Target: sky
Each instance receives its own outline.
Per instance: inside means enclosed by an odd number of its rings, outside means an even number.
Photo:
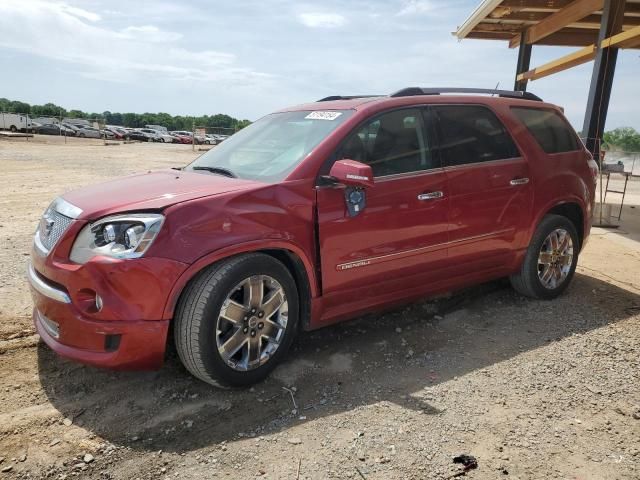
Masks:
[[[209,1],[205,0],[0,0],[0,97],[36,104],[52,102],[67,108],[96,112],[165,112],[175,115],[197,115],[221,113],[253,120],[280,108],[337,94],[387,94],[408,86],[446,87],[512,88],[518,49],[509,49],[505,41],[457,40],[451,33],[464,21],[480,0],[326,0],[322,1],[274,0]],[[593,63],[589,63],[530,83],[529,90],[551,102],[562,106],[575,129],[581,130]],[[640,51],[620,51],[606,130],[628,125],[640,130],[640,98],[637,87],[640,76]],[[534,46],[531,64],[532,68],[577,49]]]

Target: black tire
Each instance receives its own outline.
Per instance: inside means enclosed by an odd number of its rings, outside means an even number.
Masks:
[[[80,138],[84,138],[87,136],[83,133],[80,133],[79,136]]]
[[[15,125],[11,125],[10,127],[10,131],[14,133],[18,132],[17,131],[17,127]]]
[[[573,223],[564,216],[549,214],[544,217],[538,226],[531,240],[519,272],[510,277],[512,287],[521,294],[535,299],[552,299],[558,297],[568,286],[575,272],[580,248],[579,236]],[[556,229],[563,229],[570,235],[573,246],[573,255],[570,268],[565,278],[554,288],[547,288],[539,277],[538,266],[538,256],[547,237]]]
[[[202,271],[186,288],[181,297],[176,310],[174,330],[175,343],[180,360],[188,371],[196,377],[212,385],[220,387],[239,387],[251,385],[264,379],[286,354],[298,330],[299,316],[299,302],[296,284],[288,269],[279,261],[265,254],[254,253],[237,256],[215,264]],[[218,350],[216,342],[216,325],[222,305],[230,291],[241,282],[254,275],[267,275],[275,279],[283,288],[288,304],[288,321],[278,348],[264,364],[246,371],[239,371],[229,366],[223,359]]]

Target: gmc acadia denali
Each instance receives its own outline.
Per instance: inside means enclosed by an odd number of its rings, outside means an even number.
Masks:
[[[568,286],[590,230],[597,166],[558,107],[544,102],[531,93],[470,89],[427,89],[410,87],[388,96],[332,97],[266,115],[183,168],[136,175],[67,193],[53,201],[42,217],[36,233],[28,273],[34,299],[34,323],[43,341],[62,356],[97,366],[144,369],[161,367],[171,325],[179,357],[191,374],[214,385],[241,386],[262,380],[285,355],[299,329],[314,329],[384,307],[506,276],[518,292],[534,298],[553,299]]]

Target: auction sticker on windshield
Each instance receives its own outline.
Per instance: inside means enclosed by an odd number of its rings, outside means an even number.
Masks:
[[[307,115],[304,119],[330,120],[334,120],[340,116],[343,112],[331,111],[314,111]]]

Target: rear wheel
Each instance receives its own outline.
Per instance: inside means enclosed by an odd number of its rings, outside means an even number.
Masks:
[[[183,365],[197,378],[216,386],[246,386],[264,379],[284,356],[290,346],[297,331],[298,319],[298,294],[294,279],[283,264],[268,255],[256,253],[235,257],[205,269],[187,288],[180,299],[175,319],[175,340],[178,353]]]
[[[17,132],[17,127],[15,125],[11,125],[10,127],[10,131],[14,133]]]
[[[566,289],[574,274],[577,263],[579,250],[579,238],[573,223],[565,217],[557,215],[547,215],[541,221],[532,238],[520,270],[517,274],[510,276],[511,283],[515,290],[522,294],[533,298],[544,299],[551,299],[557,297]]]

